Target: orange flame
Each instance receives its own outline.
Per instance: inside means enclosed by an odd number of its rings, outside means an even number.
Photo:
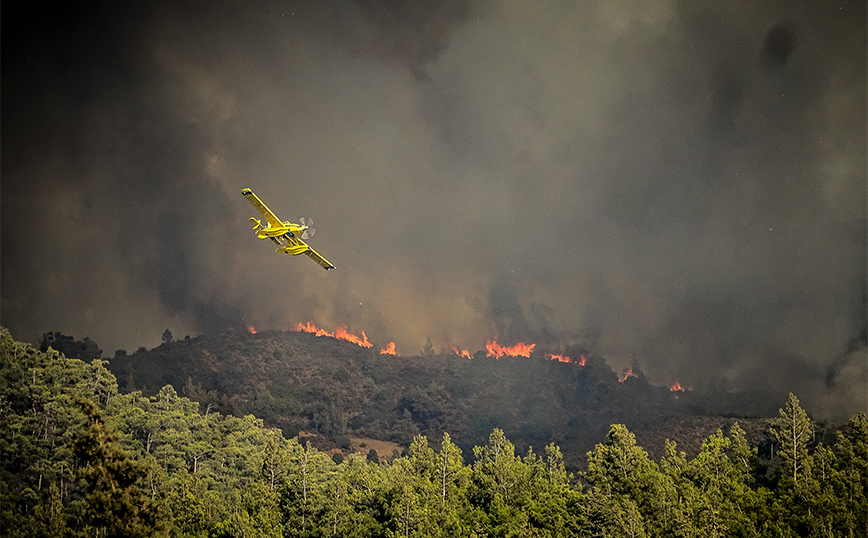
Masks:
[[[251,334],[257,334],[257,332],[253,325],[249,325],[247,328],[248,332]]]
[[[496,339],[487,341],[486,348],[487,352],[487,356],[498,359],[504,355],[516,357],[518,356],[529,357],[536,345],[537,344],[529,344],[519,343],[511,347],[504,347],[497,344]]]
[[[472,359],[472,358],[468,350],[459,350],[456,346],[452,345],[451,344],[450,349],[454,354],[455,354],[468,359]]]
[[[334,338],[336,334],[330,333],[322,329],[317,328],[312,322],[305,323],[307,324],[298,323],[296,330],[300,332],[306,332],[314,334],[317,336],[326,336]]]
[[[396,353],[396,347],[394,342],[390,342],[385,349],[380,349],[380,354],[398,355]]]
[[[623,382],[629,377],[634,377],[638,378],[638,375],[633,372],[631,368],[624,373],[622,377],[619,378],[619,382]]]
[[[368,340],[366,335],[364,331],[361,331],[361,335],[360,337],[347,332],[346,327],[341,327],[336,330],[335,338],[341,339],[355,343],[360,346],[368,348],[374,346]]]
[[[547,358],[551,360],[555,360],[566,363],[574,363],[580,366],[584,366],[586,362],[586,359],[584,355],[579,355],[578,357],[572,358],[565,355],[557,354],[546,354]]]
[[[680,384],[680,383],[676,380],[674,384],[670,387],[670,391],[685,391],[685,390]]]
[[[374,346],[368,340],[364,331],[361,331],[361,337],[348,332],[345,326],[337,329],[335,333],[331,333],[317,327],[311,322],[307,322],[306,324],[298,323],[296,330],[311,333],[317,336],[325,336],[340,339],[354,343],[362,347],[368,348]]]

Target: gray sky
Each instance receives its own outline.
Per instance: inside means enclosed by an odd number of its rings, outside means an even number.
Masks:
[[[475,351],[496,335],[500,343],[533,342],[552,352],[583,348],[602,356],[617,370],[637,362],[654,384],[795,392],[815,416],[837,418],[866,409],[866,368],[866,16],[864,2],[763,2],[441,2],[356,0],[328,2],[260,2],[254,10],[235,2],[144,2],[17,12],[4,3],[2,61],[2,320],[18,339],[34,341],[46,330],[95,339],[105,352],[156,345],[167,327],[178,337],[253,325],[258,329],[290,329],[307,320],[330,330],[344,324],[382,347],[395,340],[399,354],[417,354],[429,337],[438,351],[452,344]],[[251,187],[282,218],[314,217],[319,232],[310,243],[339,268],[327,273],[306,258],[281,257],[249,230],[254,211],[239,192]]]

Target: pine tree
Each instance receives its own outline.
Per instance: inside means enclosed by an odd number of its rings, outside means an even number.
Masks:
[[[656,464],[649,459],[647,452],[636,444],[635,437],[624,425],[616,424],[611,427],[605,444],[598,444],[594,450],[588,454],[588,471],[585,476],[592,488],[588,499],[592,501],[590,511],[591,520],[602,526],[600,532],[616,532],[611,529],[619,529],[631,536],[642,536],[649,530],[648,526],[660,524],[665,503],[662,488],[664,478]]]
[[[787,481],[791,481],[792,485],[798,487],[800,477],[804,474],[809,463],[808,443],[812,435],[812,423],[806,412],[800,407],[798,398],[791,392],[784,409],[779,410],[779,417],[773,421],[770,427],[771,432],[779,444],[778,455],[782,461],[783,475]]]
[[[83,507],[82,518],[97,536],[128,537],[158,536],[164,534],[159,523],[157,506],[136,484],[147,475],[147,467],[140,462],[131,459],[118,445],[118,437],[107,428],[100,412],[90,400],[80,398],[78,403],[88,420],[88,432],[75,442],[75,453],[82,465],[78,470],[79,476],[87,482],[87,492]]]
[[[522,509],[524,495],[530,476],[530,469],[515,452],[515,447],[506,437],[501,429],[494,429],[490,436],[488,445],[481,447],[474,447],[475,462],[472,469],[472,481],[471,500],[475,505],[478,520],[492,535],[505,535],[507,530],[517,535],[530,534],[528,513]]]
[[[439,526],[445,536],[459,536],[468,534],[466,526],[462,521],[461,509],[467,505],[467,485],[470,473],[470,469],[463,464],[461,449],[452,442],[449,434],[444,432],[442,439],[440,452],[436,456],[436,478],[435,482],[437,502],[439,506]]]

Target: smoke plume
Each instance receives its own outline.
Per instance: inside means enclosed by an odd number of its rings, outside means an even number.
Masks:
[[[359,0],[328,2],[190,2],[68,4],[47,13],[40,6],[4,4],[2,56],[2,322],[18,338],[35,341],[48,330],[92,338],[105,350],[156,345],[166,326],[177,336],[233,329],[293,329],[300,321],[364,332],[381,348],[393,340],[399,354],[416,354],[429,338],[436,348],[484,349],[486,339],[534,342],[542,352],[581,346],[603,356],[616,370],[637,363],[652,382],[740,390],[794,391],[818,416],[837,418],[866,408],[866,16],[864,5],[808,2],[570,2]],[[247,218],[256,213],[239,192],[249,186],[283,219],[314,218],[319,232],[310,243],[338,267],[327,273],[307,259],[282,256],[252,234]]]

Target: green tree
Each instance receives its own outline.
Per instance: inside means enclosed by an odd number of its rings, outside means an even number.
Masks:
[[[206,538],[208,529],[215,524],[208,515],[212,516],[220,510],[213,510],[213,504],[209,502],[208,486],[205,480],[200,476],[193,476],[184,469],[177,472],[170,477],[165,477],[162,485],[164,490],[163,504],[167,514],[167,519],[170,526],[170,534],[174,536],[197,537]]]
[[[100,412],[91,401],[81,398],[78,403],[88,420],[88,432],[75,441],[75,453],[81,463],[78,474],[87,484],[81,517],[87,526],[98,536],[125,537],[156,536],[164,534],[158,515],[158,507],[136,484],[147,475],[147,468],[141,463],[130,458],[124,451],[117,447],[117,436],[107,428]]]
[[[50,529],[79,527],[75,521],[76,514],[70,504],[83,496],[82,486],[75,472],[73,442],[88,432],[87,420],[76,403],[76,398],[101,399],[94,391],[93,366],[76,359],[71,359],[52,349],[41,353],[28,344],[16,342],[5,328],[0,328],[0,451],[0,528],[11,536],[20,535],[57,534]],[[106,383],[99,388],[106,394],[115,392],[114,377],[97,365],[98,373]]]
[[[457,497],[466,487],[466,482],[470,471],[464,466],[461,449],[453,443],[449,434],[444,431],[441,442],[441,448],[436,457],[436,475],[439,488],[440,505],[444,508]]]
[[[520,509],[524,499],[523,488],[527,486],[530,475],[530,470],[515,453],[515,447],[506,437],[501,429],[493,429],[487,445],[474,447],[475,462],[472,468],[469,498],[474,507],[473,524],[479,526],[485,532],[496,534],[505,534],[509,528],[514,532],[527,533],[529,529],[528,514]]]
[[[791,392],[785,407],[779,411],[779,417],[773,421],[770,427],[770,431],[779,444],[778,455],[782,462],[782,476],[794,486],[798,486],[800,479],[807,471],[809,464],[808,444],[812,436],[812,423],[806,412],[800,407],[798,398]]]
[[[686,512],[685,499],[692,499],[696,497],[695,488],[688,475],[688,461],[685,452],[677,450],[676,443],[667,439],[665,443],[665,454],[660,463],[661,475],[660,485],[661,489],[659,524],[664,534],[686,536],[690,535],[691,524],[689,516]]]
[[[268,488],[262,481],[250,481],[229,491],[221,508],[220,520],[215,523],[213,529],[213,535],[220,536],[237,536],[242,537],[249,536],[278,538],[283,536],[282,526],[278,506],[279,501],[277,493]]]
[[[338,467],[329,466],[326,470],[326,480],[323,486],[325,501],[318,525],[320,529],[327,529],[330,536],[362,537],[386,535],[382,522],[386,517],[388,500],[384,498],[384,475],[383,466],[368,464],[362,454],[352,454]],[[328,464],[332,462],[326,458]]]
[[[461,449],[453,443],[449,434],[444,432],[441,441],[441,448],[435,457],[433,473],[435,473],[434,482],[438,507],[437,525],[443,536],[464,536],[470,534],[464,519],[463,509],[469,504],[467,496],[471,470],[464,465]]]
[[[278,431],[270,430],[266,430],[267,441],[263,448],[264,452],[263,457],[263,474],[271,490],[277,490],[287,470],[289,456],[288,443]]]
[[[434,487],[429,478],[429,472],[433,464],[433,453],[427,445],[427,440],[422,436],[417,436],[410,448],[410,456],[392,462],[383,484],[384,493],[390,500],[386,508],[388,518],[386,522],[389,536],[398,537],[430,535],[432,514],[431,509],[431,501],[435,498]]]
[[[755,481],[754,477],[759,471],[759,465],[757,453],[757,449],[750,447],[747,441],[745,432],[736,421],[730,428],[730,436],[729,457],[738,472],[741,476],[742,481],[748,485],[753,485]]]
[[[842,536],[854,536],[868,529],[868,502],[865,497],[868,492],[868,421],[864,412],[851,418],[845,429],[837,434],[837,441],[832,448],[819,444],[812,455],[811,479],[815,484],[808,499],[812,502],[801,515],[801,521],[816,535],[828,535],[836,533]]]
[[[162,342],[165,344],[171,343],[173,340],[173,336],[169,329],[167,328],[162,335]]]
[[[663,478],[657,465],[648,458],[647,451],[636,445],[635,437],[624,425],[616,424],[611,427],[605,444],[598,444],[594,450],[588,454],[588,470],[585,476],[591,489],[589,496],[589,517],[592,524],[601,533],[613,533],[631,536],[643,536],[662,520],[663,498],[661,487]]]
[[[57,485],[52,483],[49,487],[49,499],[48,503],[38,505],[34,508],[32,524],[33,535],[50,537],[63,536],[67,529],[67,515],[61,499],[60,489]],[[26,529],[17,529],[23,531]]]
[[[582,506],[582,494],[569,486],[570,477],[566,471],[560,449],[555,444],[550,444],[545,447],[544,455],[540,457],[529,450],[523,462],[529,469],[528,485],[522,488],[524,494],[521,500],[522,511],[528,514],[529,525],[535,534],[543,536],[579,536],[584,523],[585,512]]]
[[[473,467],[473,477],[480,491],[489,501],[497,495],[509,504],[515,495],[517,487],[521,485],[526,471],[521,464],[521,458],[515,454],[515,447],[506,437],[502,429],[494,429],[490,436],[488,445],[481,447],[474,447],[474,453],[476,461]]]
[[[747,483],[742,462],[732,462],[729,456],[732,439],[724,437],[719,430],[704,441],[700,453],[691,461],[686,470],[698,495],[691,507],[691,518],[694,530],[704,536],[712,537],[725,536],[752,536],[757,533],[753,523],[747,515],[754,511],[754,496]],[[736,447],[736,451],[742,451],[742,447]]]
[[[328,499],[327,483],[329,470],[334,467],[334,463],[323,454],[316,451],[309,442],[302,446],[295,440],[290,440],[288,447],[288,461],[286,478],[281,487],[281,506],[284,516],[285,528],[289,531],[291,536],[307,536],[323,517]]]

